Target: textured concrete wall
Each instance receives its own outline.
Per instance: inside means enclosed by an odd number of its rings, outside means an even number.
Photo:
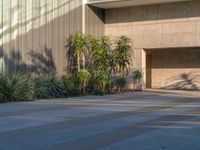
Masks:
[[[136,48],[158,48],[175,47],[179,47],[200,46],[200,1],[191,1],[185,2],[163,4],[134,7],[126,8],[110,9],[106,10],[106,14],[105,21],[106,24],[105,29],[105,33],[108,35],[112,35],[116,36],[124,34],[131,37],[133,40]]]
[[[163,87],[163,84],[167,86],[167,83],[157,82],[155,78],[160,78],[160,74],[152,72],[153,75],[151,77],[151,70],[146,70],[146,66],[142,65],[145,61],[142,55],[143,50],[153,49],[158,48],[171,48],[178,47],[176,48],[187,47],[200,47],[200,1],[190,1],[186,2],[182,2],[162,4],[142,6],[123,8],[106,9],[105,14],[105,35],[115,36],[126,35],[133,39],[134,46],[135,50],[135,59],[133,63],[135,68],[139,68],[143,70],[144,76],[147,78],[142,80],[145,82],[148,81],[147,86],[150,86],[149,83],[154,87]],[[177,68],[184,71],[180,71],[180,75],[188,69],[188,71],[195,69],[195,66],[190,68],[184,67],[180,68],[178,67],[170,71],[174,72]],[[167,74],[164,78],[168,79],[169,77]],[[179,57],[178,55],[174,58]],[[187,65],[186,63],[182,65]],[[149,74],[146,76],[145,74]]]
[[[64,44],[66,39],[74,32],[82,30],[82,17],[81,0],[0,0],[0,63],[2,68],[13,70],[20,70],[39,73],[44,73],[61,74],[65,72],[67,63],[65,56],[65,51]]]

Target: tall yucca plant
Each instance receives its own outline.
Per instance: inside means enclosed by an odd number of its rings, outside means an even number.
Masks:
[[[70,49],[68,50],[72,51],[74,57],[75,57],[77,68],[78,71],[80,71],[80,59],[84,52],[87,50],[88,46],[88,42],[87,38],[88,40],[87,36],[79,32],[78,32],[74,34],[71,38],[66,45],[67,49]]]
[[[125,36],[120,36],[118,40],[116,42],[115,55],[116,53],[116,60],[119,67],[121,76],[124,77],[125,75],[125,69],[130,66],[133,54],[133,50],[131,44],[132,46],[131,39]]]

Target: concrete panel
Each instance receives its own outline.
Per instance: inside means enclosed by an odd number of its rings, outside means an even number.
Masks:
[[[196,24],[196,45],[199,46],[200,46],[200,21],[197,21]]]
[[[138,26],[134,25],[136,26],[133,26],[132,31],[133,34],[132,35],[133,43],[135,48],[143,48],[144,46],[144,26],[136,25]]]
[[[106,13],[105,18],[105,23],[108,24],[115,24],[117,21],[117,10],[115,9],[107,9],[109,10],[105,10],[105,15]]]
[[[162,5],[158,5],[158,17],[159,23],[165,23],[172,22],[173,14],[173,4],[169,3],[169,4]]]
[[[177,23],[173,23],[163,24],[163,47],[185,47],[196,46],[196,23],[194,22],[175,22]]]
[[[117,28],[119,34],[123,33],[126,27],[131,28],[128,26],[133,26],[132,35],[135,45],[135,47],[140,48],[151,48],[174,47],[192,47],[199,46],[199,33],[200,27],[198,22],[200,18],[199,8],[200,7],[199,2],[192,1],[190,2],[184,2],[163,4],[146,6],[130,7],[132,8],[115,9],[106,10],[105,15],[106,21],[105,30],[105,34],[115,32]],[[129,9],[130,9],[130,16],[128,19]],[[119,26],[121,29],[120,31]]]
[[[134,49],[133,63],[133,68],[140,69],[142,68],[142,51],[144,50],[140,49]]]
[[[150,22],[150,24],[154,23],[154,21],[158,19],[158,14],[157,16],[158,13],[157,12],[158,8],[157,5],[150,5],[148,6],[144,6],[144,24],[149,24]]]
[[[143,48],[156,48],[163,47],[163,43],[162,38],[163,38],[162,35],[163,37],[162,31],[163,33],[163,25],[161,24],[152,24],[150,25],[144,25],[143,30],[144,35],[143,38]]]
[[[181,3],[180,3],[176,4],[178,3],[173,4],[173,22],[186,21],[188,20],[188,15],[189,11],[188,4],[187,2],[183,2]]]
[[[200,8],[200,1],[191,1],[193,2],[188,2],[188,8],[189,6],[188,10],[189,9],[188,13],[188,17],[189,21],[199,21],[200,19],[200,10],[199,12]]]
[[[133,25],[140,25],[144,23],[144,7],[142,6],[140,7],[131,7],[130,10],[130,16],[131,14],[130,18],[129,18]]]
[[[106,35],[108,35],[112,37],[118,37],[122,35],[129,36],[127,37],[132,38],[132,26],[130,25],[125,26],[121,25],[120,27],[119,25],[115,27],[114,28],[110,26],[111,27],[106,27],[106,31],[105,29]]]
[[[129,8],[120,8],[118,9],[117,10],[117,24],[120,25],[127,25],[128,24],[129,26],[131,14],[131,9]]]

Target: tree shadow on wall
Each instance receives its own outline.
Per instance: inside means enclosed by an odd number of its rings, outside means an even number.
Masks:
[[[173,78],[168,79],[168,83],[172,83],[173,84],[169,84],[166,88],[168,89],[172,89],[189,90],[200,90],[200,71],[192,71],[188,73],[183,73],[177,76],[171,77]]]
[[[4,49],[1,46],[0,51],[0,56],[1,62],[0,67],[1,65],[1,71],[12,72],[26,72],[28,66],[22,61],[22,57],[21,53],[17,50],[16,49],[12,49],[9,53],[5,53]]]
[[[56,74],[56,67],[51,49],[47,48],[47,47],[45,44],[44,46],[40,46],[40,48],[34,51],[34,50],[24,55],[26,56],[23,56],[28,58],[24,58],[24,59],[29,61],[25,62],[22,57],[23,57],[20,51],[15,49],[13,49],[8,53],[4,53],[4,52],[3,48],[0,48],[0,57],[1,61],[3,58],[3,64],[0,64],[4,69],[6,72],[10,72],[29,73],[33,73],[39,75],[50,75],[55,76]]]
[[[49,49],[45,44],[44,46],[39,48],[40,49],[36,50],[40,52],[36,52],[32,50],[29,54],[29,55],[31,59],[31,65],[29,65],[29,72],[35,73],[40,75],[42,74],[46,74],[55,76],[56,74],[56,69],[57,71],[53,56],[52,51],[53,50]]]

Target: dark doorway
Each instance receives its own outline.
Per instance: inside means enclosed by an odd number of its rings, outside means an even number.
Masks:
[[[151,65],[152,59],[151,51],[149,50],[147,50],[146,53],[146,88],[152,88],[151,85],[152,78],[151,80],[152,76],[151,71],[152,65],[151,67],[152,63]]]

